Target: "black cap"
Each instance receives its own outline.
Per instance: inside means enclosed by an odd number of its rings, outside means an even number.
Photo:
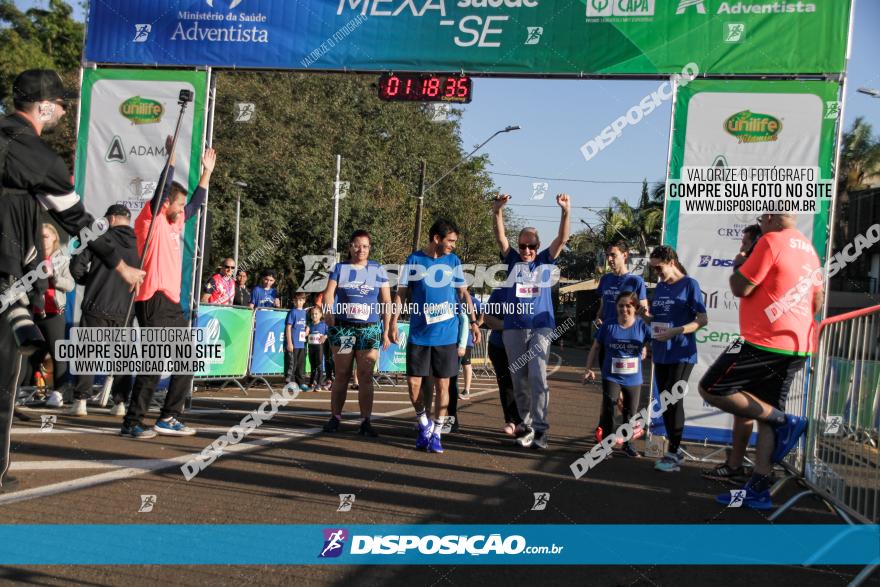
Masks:
[[[13,100],[20,102],[38,102],[48,100],[70,100],[76,98],[78,94],[66,90],[58,73],[53,70],[32,69],[19,74],[13,82]]]
[[[131,214],[130,210],[126,206],[119,204],[116,204],[109,206],[104,216],[112,216],[110,215],[126,217],[130,218]]]

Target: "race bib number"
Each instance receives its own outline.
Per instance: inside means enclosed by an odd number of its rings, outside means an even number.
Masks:
[[[370,315],[370,304],[349,304],[346,309],[346,315],[347,319],[353,320],[366,321]]]
[[[672,327],[672,323],[666,323],[653,321],[651,325],[652,337],[655,338],[662,334]]]
[[[338,353],[341,354],[349,354],[353,351],[355,343],[355,336],[340,336],[339,339],[340,347]]]
[[[426,324],[433,324],[449,320],[454,318],[454,313],[451,305],[447,303],[441,305],[432,307],[427,307],[425,313],[425,318]]]
[[[306,334],[305,330],[301,330],[298,334],[298,341],[301,342],[305,342],[306,340]]]
[[[516,284],[516,297],[521,298],[534,298],[538,297],[539,293],[539,289],[537,285],[529,284]]]
[[[621,358],[612,358],[612,368],[611,370],[612,374],[625,375],[631,375],[639,373],[639,359],[636,357],[623,357]]]
[[[310,334],[308,338],[308,342],[311,344],[321,344],[321,336],[323,336],[319,333],[313,333],[315,334]]]

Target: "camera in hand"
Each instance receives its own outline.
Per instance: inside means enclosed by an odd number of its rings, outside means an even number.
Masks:
[[[39,350],[45,348],[46,342],[41,332],[34,322],[31,314],[27,307],[21,300],[11,306],[6,314],[6,318],[9,322],[17,345],[20,351],[23,355],[28,356]]]

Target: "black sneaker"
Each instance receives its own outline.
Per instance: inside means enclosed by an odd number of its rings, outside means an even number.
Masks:
[[[725,481],[738,484],[746,475],[745,467],[732,468],[727,463],[723,463],[711,469],[702,470],[702,477],[712,480]]]
[[[369,419],[365,419],[361,424],[358,433],[359,435],[374,438],[378,437],[380,435],[372,427]]]
[[[19,486],[19,480],[15,477],[7,475],[3,478],[2,485],[0,488],[0,493],[4,493],[16,491]]]
[[[450,429],[450,433],[454,433],[458,432],[460,427],[459,418],[456,416],[451,425]]]
[[[327,423],[324,425],[323,430],[324,432],[333,433],[338,432],[340,425],[340,420],[333,415],[331,415]]]

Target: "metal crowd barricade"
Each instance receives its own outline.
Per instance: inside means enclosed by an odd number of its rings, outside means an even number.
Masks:
[[[491,330],[484,328],[480,330],[481,334],[481,339],[479,344],[475,344],[472,353],[471,361],[473,366],[475,376],[481,375],[487,377],[494,377],[495,373],[494,368],[491,363],[488,356],[488,340]]]
[[[880,522],[880,452],[878,436],[880,429],[880,305],[826,319],[819,325],[818,347],[809,383],[806,412],[809,422],[804,451],[799,457],[796,468],[808,488],[793,497],[770,517],[773,521],[806,495],[817,495],[848,524]],[[878,567],[876,563],[865,568],[851,584],[859,585]]]

